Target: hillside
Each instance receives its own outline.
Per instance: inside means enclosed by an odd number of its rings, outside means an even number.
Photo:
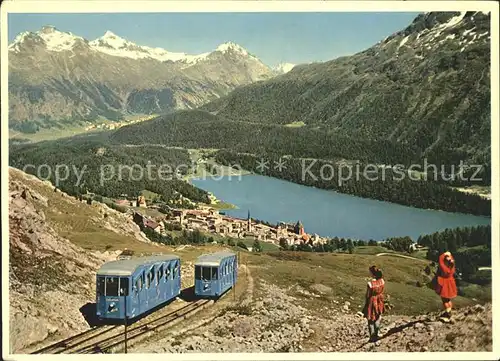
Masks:
[[[311,157],[312,149],[334,147],[333,151],[323,150],[321,155],[325,158],[339,157],[349,159],[369,158],[370,162],[411,163],[426,158],[428,162],[458,164],[461,159],[470,164],[490,164],[490,41],[489,16],[480,12],[451,13],[428,13],[420,15],[407,27],[362,52],[323,63],[298,65],[285,74],[265,81],[237,88],[228,95],[204,105],[199,109],[208,112],[202,117],[207,123],[195,124],[200,130],[189,137],[176,138],[177,132],[172,133],[171,117],[161,117],[154,123],[121,128],[113,137],[118,141],[137,143],[149,141],[155,143],[188,141],[203,146],[208,143],[217,148],[228,148],[248,135],[258,144],[253,146],[244,143],[241,147],[252,153],[257,146],[264,151],[273,148],[282,154],[299,154],[304,157]],[[290,124],[302,124],[302,127],[282,127]],[[164,123],[169,133],[159,131]],[[382,142],[385,152],[376,148]],[[192,118],[200,119],[199,113],[193,113]],[[189,122],[189,113],[182,116]],[[348,144],[347,149],[336,144]],[[217,129],[210,132],[208,127]]]
[[[130,348],[128,352],[241,352],[358,351],[362,350],[379,351],[491,351],[491,305],[486,298],[477,299],[466,290],[456,300],[456,324],[448,325],[435,322],[441,302],[432,290],[419,284],[429,280],[423,271],[428,262],[424,260],[356,254],[317,254],[302,252],[251,253],[240,250],[240,269],[235,298],[231,293],[214,306],[198,314],[195,322],[187,320],[165,333],[157,332],[149,340]],[[149,243],[129,217],[98,203],[88,205],[54,189],[53,185],[11,168],[9,172],[9,254],[10,330],[11,352],[30,352],[52,342],[84,330],[93,325],[92,306],[94,299],[94,272],[102,263],[114,259],[125,247],[137,254],[174,253],[182,257],[182,287],[191,287],[193,278],[193,261],[199,254],[220,250],[224,245],[187,245],[172,247]],[[358,314],[363,300],[368,265],[375,262],[384,269],[390,308],[382,323],[385,336],[378,345],[366,345],[367,334],[365,322]],[[183,306],[186,301],[181,298],[157,312],[168,312]]]
[[[247,50],[232,42],[222,44],[212,51],[197,55],[170,52],[164,49],[137,45],[108,31],[101,37],[92,41],[50,26],[46,26],[36,32],[20,33],[9,47],[9,112],[10,128],[24,132],[36,132],[39,128],[56,127],[60,123],[71,124],[80,121],[94,121],[100,117],[117,120],[128,114],[155,114],[196,107],[226,94],[238,86],[272,77],[275,73]]]
[[[20,171],[10,168],[9,173],[9,258],[10,340],[11,352],[21,352],[32,343],[39,342],[54,335],[67,337],[88,327],[84,314],[80,308],[95,300],[93,279],[97,268],[106,261],[113,260],[123,247],[130,247],[139,251],[157,251],[159,248],[140,235],[139,227],[119,213],[106,207],[87,206],[63,193],[54,191],[52,186]]]
[[[471,298],[458,297],[455,303],[457,307],[454,324],[444,324],[438,321],[441,301],[430,288],[416,286],[416,280],[422,280],[422,268],[426,266],[426,261],[363,255],[320,255],[298,252],[272,252],[268,254],[260,254],[241,252],[241,261],[248,269],[245,273],[253,286],[246,289],[248,293],[244,302],[212,314],[208,321],[202,321],[166,337],[157,336],[132,351],[137,353],[154,352],[190,353],[195,352],[400,352],[492,351],[492,322],[491,303],[479,304]],[[368,332],[365,319],[360,316],[366,284],[367,266],[375,261],[384,269],[387,284],[386,293],[390,306],[383,318],[381,340],[375,344],[367,344]]]
[[[278,156],[287,155],[306,158],[333,159],[356,159],[384,163],[400,162],[406,164],[410,163],[415,157],[415,150],[402,144],[398,144],[388,140],[377,141],[368,139],[349,137],[308,127],[290,127],[274,124],[267,124],[234,120],[202,110],[201,109],[180,111],[170,114],[164,115],[149,121],[124,127],[111,133],[109,139],[113,142],[119,144],[158,144],[191,148],[227,149],[233,151],[246,153],[271,154]]]
[[[311,127],[315,126],[324,129],[333,129],[339,134],[372,139],[390,139],[420,149],[425,157],[432,161],[446,162],[464,159],[473,162],[488,163],[490,142],[490,35],[489,16],[479,12],[457,13],[429,13],[418,16],[407,28],[390,36],[372,47],[360,53],[319,64],[297,66],[285,75],[260,83],[237,89],[228,96],[207,105],[202,108],[233,119],[275,124],[302,122]]]
[[[193,273],[192,262],[200,252],[193,252],[191,248],[175,250],[149,241],[132,220],[132,216],[123,214],[97,202],[90,205],[83,203],[61,191],[55,191],[53,185],[14,168],[9,168],[9,313],[10,353],[25,353],[87,329],[95,324],[95,272],[105,262],[113,260],[126,248],[137,255],[175,252],[184,258],[182,287],[191,287]],[[184,301],[173,302],[172,307],[182,305]],[[206,246],[205,251],[210,252],[210,246]]]
[[[184,149],[149,146],[134,147],[110,144],[106,140],[99,137],[75,137],[68,141],[64,139],[56,141],[11,146],[9,164],[19,169],[26,169],[27,173],[37,174],[42,165],[49,166],[51,170],[50,174],[44,173],[42,177],[49,175],[49,179],[62,190],[72,195],[85,194],[89,192],[103,196],[116,198],[124,194],[134,197],[138,196],[142,190],[147,189],[161,195],[163,202],[169,202],[178,198],[180,194],[194,201],[208,202],[208,196],[206,192],[180,180],[180,176],[189,172],[192,165],[189,153]],[[65,168],[63,164],[71,164]]]

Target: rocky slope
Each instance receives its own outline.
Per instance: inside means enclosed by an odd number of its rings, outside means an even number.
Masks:
[[[259,280],[258,287],[266,296],[257,298],[225,310],[222,314],[210,321],[193,327],[187,327],[182,331],[133,348],[133,352],[173,353],[202,352],[376,352],[435,352],[492,351],[492,323],[491,304],[470,306],[456,311],[454,324],[446,324],[439,322],[437,313],[412,317],[389,314],[383,317],[381,339],[376,343],[368,343],[368,332],[366,321],[359,313],[351,309],[350,302],[338,303],[322,309],[310,310],[302,306],[299,299],[288,294],[288,290]]]
[[[11,167],[9,174],[9,272],[10,353],[21,353],[31,350],[35,344],[53,336],[58,339],[70,336],[89,327],[87,319],[92,311],[89,305],[95,302],[95,271],[106,261],[115,259],[120,250],[102,252],[83,249],[61,235],[72,225],[66,224],[66,230],[62,229],[60,224],[54,223],[51,215],[56,212],[74,211],[78,201],[60,192],[54,192],[52,186]],[[149,240],[141,236],[137,226],[108,207],[105,228],[101,233],[112,232],[121,238],[133,237],[137,242],[148,244]],[[61,206],[60,198],[65,206]],[[48,189],[51,193],[43,192]],[[79,217],[73,213],[72,217]],[[80,228],[79,232],[86,231]]]
[[[87,252],[59,236],[53,229],[46,225],[44,212],[37,209],[37,205],[47,202],[46,198],[16,182],[11,182],[9,210],[10,254],[9,289],[10,307],[10,346],[13,353],[21,352],[32,343],[40,341],[57,332],[65,336],[88,327],[83,316],[77,306],[92,302],[94,297],[92,279],[92,272],[106,260],[105,256]]]
[[[92,41],[57,29],[47,25],[37,32],[20,33],[9,47],[9,117],[12,127],[19,130],[34,131],[41,126],[50,127],[61,121],[93,120],[100,116],[118,120],[125,114],[151,114],[196,107],[226,94],[236,87],[272,77],[273,71],[239,45],[229,42],[222,44],[213,51],[198,55],[170,52],[164,49],[137,45],[110,32]]]
[[[238,301],[234,302],[231,293],[223,299],[215,313],[202,314],[181,324],[174,333],[167,331],[155,334],[150,342],[141,342],[131,348],[130,352],[336,352],[380,351],[384,352],[461,351],[492,351],[492,315],[491,304],[469,306],[455,310],[453,324],[445,324],[437,321],[438,313],[415,316],[396,315],[389,309],[382,321],[383,338],[376,344],[365,343],[368,337],[366,323],[359,313],[354,298],[334,299],[317,307],[315,301],[332,291],[330,287],[320,284],[311,285],[308,291],[297,284],[285,288],[281,285],[267,282],[251,273],[257,266],[241,264],[240,275],[245,282],[238,291]],[[120,250],[101,252],[85,249],[75,244],[75,238],[63,238],[64,230],[53,220],[53,213],[68,210],[75,216],[78,201],[60,192],[54,192],[52,186],[14,169],[10,169],[9,192],[9,279],[10,353],[32,352],[39,347],[87,329],[93,312],[95,271],[103,262],[115,259]],[[129,221],[107,209],[108,226],[100,232],[104,239],[106,231],[116,233],[120,239],[128,237]],[[191,287],[193,276],[193,261],[183,262],[183,287]],[[207,248],[196,250],[191,246],[181,246],[174,252],[207,252]]]
[[[480,12],[457,12],[435,13],[421,14],[406,28],[390,36],[362,52],[323,63],[296,66],[286,74],[266,81],[239,88],[226,97],[213,101],[202,108],[222,118],[266,124],[288,124],[294,122],[303,122],[309,127],[335,134],[367,139],[389,139],[419,149],[424,157],[445,162],[463,160],[478,164],[490,162],[490,15]]]

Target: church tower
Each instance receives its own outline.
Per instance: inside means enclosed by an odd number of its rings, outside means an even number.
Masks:
[[[294,228],[295,233],[299,235],[303,235],[305,233],[304,228],[301,222],[299,221],[298,220]]]
[[[248,209],[247,222],[247,231],[250,232],[252,231],[251,222],[250,212]]]

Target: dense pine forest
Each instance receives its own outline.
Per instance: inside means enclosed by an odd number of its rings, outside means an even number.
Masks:
[[[350,136],[339,133],[332,129],[317,127],[289,127],[277,124],[266,124],[233,120],[199,110],[182,111],[162,116],[145,123],[124,127],[111,134],[110,141],[120,144],[157,144],[190,148],[203,148],[220,149],[239,153],[260,154],[270,157],[287,156],[335,161],[348,160],[377,164],[401,165],[407,168],[412,165],[419,165],[424,169],[424,159],[431,165],[427,169],[427,180],[454,186],[481,185],[489,185],[491,181],[489,161],[478,164],[479,172],[474,168],[465,168],[463,178],[456,177],[452,179],[449,175],[458,173],[460,161],[468,159],[465,154],[442,158],[434,157],[428,159],[420,148],[403,142],[359,136]],[[447,174],[443,177],[434,174],[443,171]],[[445,149],[440,154],[446,154]]]
[[[308,147],[300,141],[293,142],[288,138],[278,138],[265,146],[262,138],[252,143],[252,137],[241,135],[246,144],[240,144],[241,148],[253,148],[251,153],[223,149],[215,153],[215,160],[222,165],[238,165],[244,169],[301,184],[358,196],[396,203],[414,207],[491,216],[491,202],[477,195],[461,192],[448,187],[453,186],[490,183],[490,168],[484,168],[475,177],[483,181],[468,181],[476,170],[470,169],[461,177],[453,179],[448,175],[433,174],[431,167],[427,173],[413,174],[414,178],[410,178],[407,170],[383,167],[367,168],[366,176],[363,172],[368,161],[344,162],[341,154],[347,144],[352,148],[347,152],[354,152],[362,159],[377,157],[382,161],[400,154],[396,144],[394,149],[385,144],[380,146],[380,153],[374,152],[372,145],[352,142],[334,143],[339,148],[314,146]],[[151,145],[143,144],[118,144],[114,134],[110,139],[107,134],[90,137],[75,137],[70,140],[62,140],[32,144],[11,144],[10,165],[21,169],[27,165],[37,166],[45,164],[52,170],[49,179],[71,195],[90,192],[109,197],[117,197],[123,194],[134,196],[146,189],[161,195],[163,201],[176,199],[181,195],[195,201],[208,202],[207,193],[175,177],[185,175],[191,163],[188,152],[184,149],[156,146],[157,139],[152,139]],[[209,148],[214,145],[197,127],[200,143],[186,144],[188,146]],[[57,181],[54,172],[56,166],[64,164],[70,168],[66,179]],[[168,165],[169,175],[159,180],[158,170],[161,165]],[[259,159],[267,160],[270,166],[262,172],[257,168]],[[281,159],[285,166],[282,170],[275,169],[274,164]],[[145,173],[149,162],[152,176],[141,175],[139,169]],[[225,136],[219,132],[210,127],[219,138]],[[35,168],[25,168],[28,173],[36,172]],[[282,127],[291,135],[295,130]],[[167,142],[168,146],[176,146],[178,142]],[[43,169],[41,176],[47,177],[47,169]],[[174,127],[172,133],[179,131],[179,127]],[[277,152],[284,147],[288,152]],[[65,176],[65,169],[60,169],[61,174]],[[211,167],[210,172],[215,172],[216,168]],[[302,141],[308,138],[298,137]],[[285,157],[281,154],[292,154]],[[329,160],[314,160],[318,158]]]
[[[354,164],[350,178],[349,169],[345,166],[324,161],[315,161],[288,157],[281,160],[286,168],[276,169],[275,164],[280,161],[279,157],[267,155],[262,158],[269,162],[267,169],[259,169],[259,162],[262,157],[227,151],[219,151],[215,156],[218,163],[230,166],[238,165],[244,169],[257,173],[309,186],[337,191],[343,193],[395,203],[420,208],[441,210],[487,216],[491,215],[491,202],[477,195],[464,193],[437,182],[410,179],[407,173],[401,174],[391,168],[366,168],[366,173],[363,173],[365,164],[359,162],[359,169]]]
[[[10,153],[10,165],[49,180],[59,188],[71,195],[93,193],[106,197],[118,197],[125,195],[132,197],[139,195],[141,191],[146,190],[159,194],[162,201],[167,203],[178,199],[180,194],[194,201],[205,202],[209,201],[207,193],[178,178],[185,175],[191,162],[188,152],[182,149],[173,149],[150,146],[133,147],[112,145],[95,139],[80,138],[69,141],[56,141],[37,144],[29,144],[12,146]],[[59,180],[55,175],[59,165]],[[63,165],[67,165],[67,172]]]
[[[436,263],[440,254],[446,251],[450,251],[455,258],[457,266],[457,272],[461,274],[461,279],[474,283],[487,283],[491,280],[491,276],[485,276],[478,271],[479,267],[491,267],[491,226],[477,226],[475,227],[461,227],[452,229],[448,229],[419,237],[417,243],[428,248],[425,257],[430,261]],[[413,254],[411,247],[413,240],[409,237],[392,237],[380,242],[372,240],[355,240],[335,237],[326,241],[326,244],[317,244],[313,245],[312,242],[289,246],[284,239],[280,243],[281,249],[289,251],[326,252],[338,252],[353,253],[356,247],[371,246],[381,246],[396,252]]]
[[[191,111],[182,111],[162,116],[150,121],[121,128],[111,135],[110,140],[119,144],[158,144],[188,148],[206,148],[225,149],[250,153],[262,153],[324,159],[357,159],[376,163],[393,164],[399,163],[407,165],[411,164],[420,158],[419,150],[408,145],[386,140],[373,140],[336,135],[335,132],[305,127],[296,128],[269,124],[258,124],[237,121],[227,118],[222,118],[204,111],[195,110]]]
[[[454,229],[447,229],[441,232],[436,232],[432,234],[419,237],[418,244],[428,247],[427,258],[437,263],[439,255],[446,251],[451,251],[456,260],[457,266],[465,279],[472,278],[476,273],[479,267],[491,267],[491,244],[492,240],[491,233],[491,226],[479,226],[475,227],[466,227]]]

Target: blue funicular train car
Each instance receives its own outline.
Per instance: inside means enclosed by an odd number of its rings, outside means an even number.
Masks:
[[[237,258],[235,254],[230,252],[216,252],[218,253],[200,255],[195,263],[195,295],[202,297],[218,297],[228,290],[233,287],[237,279],[237,271],[238,269]]]
[[[97,272],[96,281],[96,301],[97,315],[100,319],[115,320],[123,320],[125,316],[125,303],[127,319],[133,319],[166,302],[178,296],[181,290],[180,259],[177,255],[157,255],[153,256],[140,257],[108,262],[102,265]]]

